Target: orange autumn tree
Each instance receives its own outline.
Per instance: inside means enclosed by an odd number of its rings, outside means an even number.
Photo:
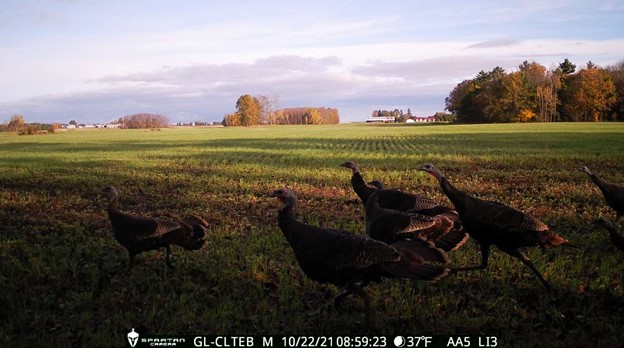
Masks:
[[[581,70],[578,74],[565,76],[567,88],[562,95],[562,108],[564,113],[567,117],[567,121],[599,121],[616,101],[616,95],[615,86],[610,75],[606,71],[594,68]]]

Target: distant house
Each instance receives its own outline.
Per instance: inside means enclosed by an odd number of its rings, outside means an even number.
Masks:
[[[366,119],[366,122],[369,123],[393,123],[395,122],[395,118],[392,116],[382,116],[380,117],[371,117]]]
[[[411,118],[415,121],[413,122],[423,123],[434,122],[436,121],[436,117],[434,116],[418,116]]]
[[[120,128],[121,125],[117,123],[112,123],[104,125],[105,128]]]
[[[73,124],[69,124],[64,127],[67,129],[76,129],[77,127],[77,126]]]

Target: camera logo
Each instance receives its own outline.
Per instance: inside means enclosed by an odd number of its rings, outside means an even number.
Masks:
[[[135,347],[138,341],[139,335],[139,334],[134,331],[134,328],[132,328],[132,331],[127,334],[127,336],[129,343],[131,347]]]

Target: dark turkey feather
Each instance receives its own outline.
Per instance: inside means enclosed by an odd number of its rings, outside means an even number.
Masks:
[[[369,236],[375,239],[390,243],[407,238],[419,237],[433,242],[435,246],[446,251],[455,250],[465,243],[468,238],[467,234],[462,229],[461,223],[451,220],[448,216],[444,215],[429,216],[416,213],[412,213],[382,208],[379,203],[379,197],[383,191],[377,191],[370,195],[365,209],[366,221],[366,229]],[[445,214],[452,214],[449,211]]]

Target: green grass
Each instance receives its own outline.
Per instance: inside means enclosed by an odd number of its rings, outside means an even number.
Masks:
[[[599,216],[615,217],[596,188],[577,168],[585,164],[608,180],[624,183],[624,124],[536,124],[416,126],[384,125],[290,126],[249,128],[185,128],[161,130],[92,130],[33,136],[0,135],[0,344],[5,345],[122,345],[131,327],[144,334],[364,334],[360,300],[348,299],[345,313],[336,312],[331,303],[339,290],[329,285],[320,285],[305,278],[275,222],[280,203],[266,196],[274,189],[288,185],[300,196],[296,214],[305,222],[363,233],[363,211],[349,185],[350,172],[338,165],[349,159],[359,164],[366,179],[381,178],[388,187],[426,194],[448,203],[433,179],[415,169],[427,161],[436,164],[456,187],[486,199],[499,200],[536,216],[583,250],[527,250],[528,255],[556,289],[548,295],[530,270],[501,252],[494,251],[487,272],[462,273],[433,284],[396,280],[368,286],[376,318],[372,334],[496,334],[502,346],[519,345],[586,346],[616,346],[624,342],[624,254],[611,245],[605,232],[591,229],[591,221]],[[141,253],[130,275],[124,274],[128,254],[113,238],[100,189],[113,184],[120,190],[122,211],[172,220],[194,212],[208,218],[212,225],[210,238],[202,251],[190,253],[174,246],[175,271],[166,270],[163,252]],[[456,265],[471,265],[480,261],[476,246],[472,242],[449,256]]]

